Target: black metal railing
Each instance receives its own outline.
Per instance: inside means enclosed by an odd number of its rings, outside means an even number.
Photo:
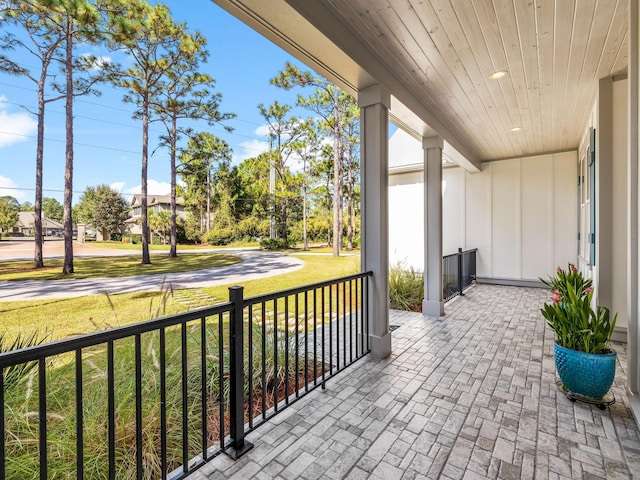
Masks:
[[[464,290],[473,284],[476,277],[476,257],[477,249],[463,251],[460,247],[457,253],[443,257],[443,298],[445,302],[450,300],[458,295],[464,295]]]
[[[155,320],[0,354],[0,436],[0,479],[49,478],[65,475],[75,478],[184,478],[223,451],[235,458],[251,448],[243,436],[266,421],[369,352],[367,299],[370,271],[312,285],[245,299],[241,287],[231,287],[229,302]]]

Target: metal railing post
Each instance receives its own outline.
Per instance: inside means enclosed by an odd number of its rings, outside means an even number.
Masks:
[[[458,273],[457,271],[458,279],[458,291],[461,296],[465,295],[464,294],[463,291],[463,283],[462,272],[463,274],[462,261],[463,257],[462,248],[458,248],[458,258],[457,267]]]
[[[234,286],[229,288],[229,299],[233,306],[230,318],[230,429],[231,445],[225,450],[226,454],[235,460],[243,455],[252,448],[253,444],[244,440],[244,358],[243,310],[244,306],[243,287]]]

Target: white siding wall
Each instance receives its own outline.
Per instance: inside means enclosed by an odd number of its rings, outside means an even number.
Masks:
[[[457,251],[458,246],[464,249],[478,248],[477,276],[513,280],[534,280],[553,273],[556,266],[576,261],[577,239],[577,152],[563,153],[484,163],[482,173],[470,174],[459,168],[446,168],[443,173],[444,190],[443,209],[443,251],[445,255]],[[396,260],[404,260],[419,270],[423,264],[422,172],[390,176],[390,244],[392,264]]]
[[[411,267],[418,271],[424,271],[423,227],[424,223],[423,210],[423,171],[393,175],[389,176],[389,237],[390,253],[389,262],[392,267],[402,263],[406,268]]]

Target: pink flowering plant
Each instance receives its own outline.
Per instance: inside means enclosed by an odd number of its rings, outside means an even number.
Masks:
[[[578,297],[582,297],[587,293],[592,291],[592,279],[585,279],[581,272],[580,273],[574,264],[568,263],[566,270],[558,266],[555,275],[547,280],[541,278],[540,280],[546,285],[551,288],[552,297],[552,301],[556,303],[562,302],[568,298],[568,285],[572,286],[574,291]]]
[[[612,317],[608,308],[599,306],[594,310],[592,306],[593,294],[592,281],[583,277],[571,263],[566,271],[558,267],[555,277],[543,282],[552,289],[552,297],[551,302],[545,304],[541,311],[549,326],[555,331],[555,342],[564,347],[589,353],[606,353],[610,352],[609,345],[617,319],[617,314]]]

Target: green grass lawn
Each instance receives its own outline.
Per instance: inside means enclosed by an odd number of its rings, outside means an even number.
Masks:
[[[25,335],[37,330],[42,333],[47,332],[50,340],[59,339],[146,320],[159,316],[184,312],[187,308],[171,295],[158,292],[140,292],[131,294],[111,295],[98,295],[74,298],[8,302],[0,302],[0,324],[6,332],[8,338],[13,338],[21,332]],[[245,297],[264,294],[352,274],[360,271],[360,260],[358,256],[338,257],[304,255],[300,257],[305,263],[304,267],[294,272],[258,280],[254,280],[242,283],[245,288]],[[216,286],[203,289],[218,302],[228,301],[228,286]],[[182,255],[179,259],[186,259],[188,255]]]
[[[140,257],[136,256],[81,258],[74,259],[74,274],[66,276],[61,273],[63,259],[46,259],[44,268],[34,269],[32,260],[0,262],[0,281],[7,280],[17,281],[24,280],[49,280],[136,276],[141,275],[174,273],[226,266],[240,262],[240,258],[232,255],[216,253],[192,253],[180,255],[176,258],[171,258],[164,254],[152,254],[151,259],[151,265],[142,265]]]

